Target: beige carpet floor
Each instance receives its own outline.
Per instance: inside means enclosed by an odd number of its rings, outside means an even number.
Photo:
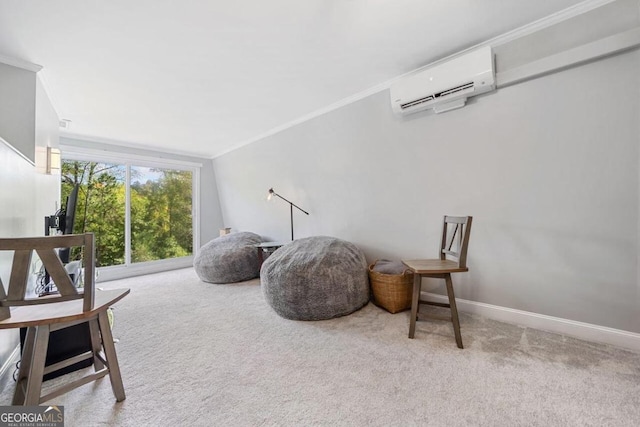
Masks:
[[[461,314],[464,351],[456,348],[451,325],[444,322],[419,322],[415,340],[408,340],[408,312],[392,315],[371,304],[347,317],[317,322],[290,321],[278,317],[264,301],[258,280],[230,285],[214,285],[200,282],[191,268],[101,284],[104,288],[131,287],[133,292],[115,307],[114,335],[128,399],[116,404],[107,378],[75,390],[49,403],[65,405],[66,427],[79,426],[517,426],[640,426],[640,354],[625,350],[489,320],[475,315]],[[0,405],[10,405],[12,391],[9,387],[0,393]]]

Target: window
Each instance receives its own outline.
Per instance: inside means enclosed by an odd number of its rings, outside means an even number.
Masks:
[[[96,237],[96,261],[98,267],[107,267],[100,272],[127,269],[132,273],[142,273],[157,270],[148,266],[173,262],[176,268],[191,265],[196,233],[197,194],[199,171],[197,165],[191,165],[184,162],[159,161],[131,156],[124,160],[115,155],[100,154],[104,161],[97,161],[97,154],[75,152],[71,150],[63,150],[61,182],[61,199],[64,203],[74,186],[79,186],[73,233],[93,232]],[[131,275],[125,274],[108,275],[108,279]]]
[[[122,165],[72,160],[64,160],[62,164],[61,183],[61,200],[65,202],[75,185],[79,186],[75,217],[73,227],[73,233],[94,232],[96,239],[96,267],[111,266],[125,264],[125,185],[126,167]]]
[[[192,215],[192,172],[186,171],[132,166],[130,187],[131,201],[131,262],[139,262],[179,257],[191,255],[193,250]]]

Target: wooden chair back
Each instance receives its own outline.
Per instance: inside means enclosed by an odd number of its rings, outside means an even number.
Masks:
[[[444,216],[442,236],[440,251],[440,260],[449,259],[446,257],[454,257],[458,262],[458,268],[466,268],[467,252],[472,221],[472,216]]]
[[[10,307],[40,304],[48,304],[77,299],[83,299],[83,311],[91,311],[94,307],[95,247],[93,233],[80,234],[60,235],[40,237],[14,238],[0,238],[0,251],[14,251],[8,289],[6,293],[0,279],[0,320],[11,318]],[[36,252],[57,288],[59,294],[40,297],[27,297],[27,286],[33,251]],[[84,269],[82,290],[77,289],[59,257],[56,249],[71,248],[73,247],[82,247]]]

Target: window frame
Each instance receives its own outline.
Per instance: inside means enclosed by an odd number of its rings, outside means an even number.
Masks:
[[[100,267],[97,270],[97,281],[106,281],[188,267],[192,266],[196,248],[200,248],[200,173],[203,165],[200,163],[170,158],[143,155],[89,148],[82,148],[60,144],[62,160],[71,160],[118,164],[126,166],[125,188],[125,264],[121,265]],[[131,263],[131,239],[130,180],[131,166],[135,166],[192,171],[192,218],[193,252],[190,256],[160,260]]]

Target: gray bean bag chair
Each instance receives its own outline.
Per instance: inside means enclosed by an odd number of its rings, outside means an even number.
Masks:
[[[336,238],[321,236],[316,236],[297,240],[278,249],[263,263],[260,274],[263,293],[270,306],[282,317],[294,320],[322,320],[347,315],[366,305],[369,300],[369,289],[367,265],[364,255],[360,249],[353,244]]]
[[[204,245],[194,259],[194,268],[197,274],[202,281],[220,284],[233,283],[252,279],[259,276],[260,268],[257,249],[254,245],[262,242],[261,237],[255,233],[247,232],[238,232],[216,238]]]

